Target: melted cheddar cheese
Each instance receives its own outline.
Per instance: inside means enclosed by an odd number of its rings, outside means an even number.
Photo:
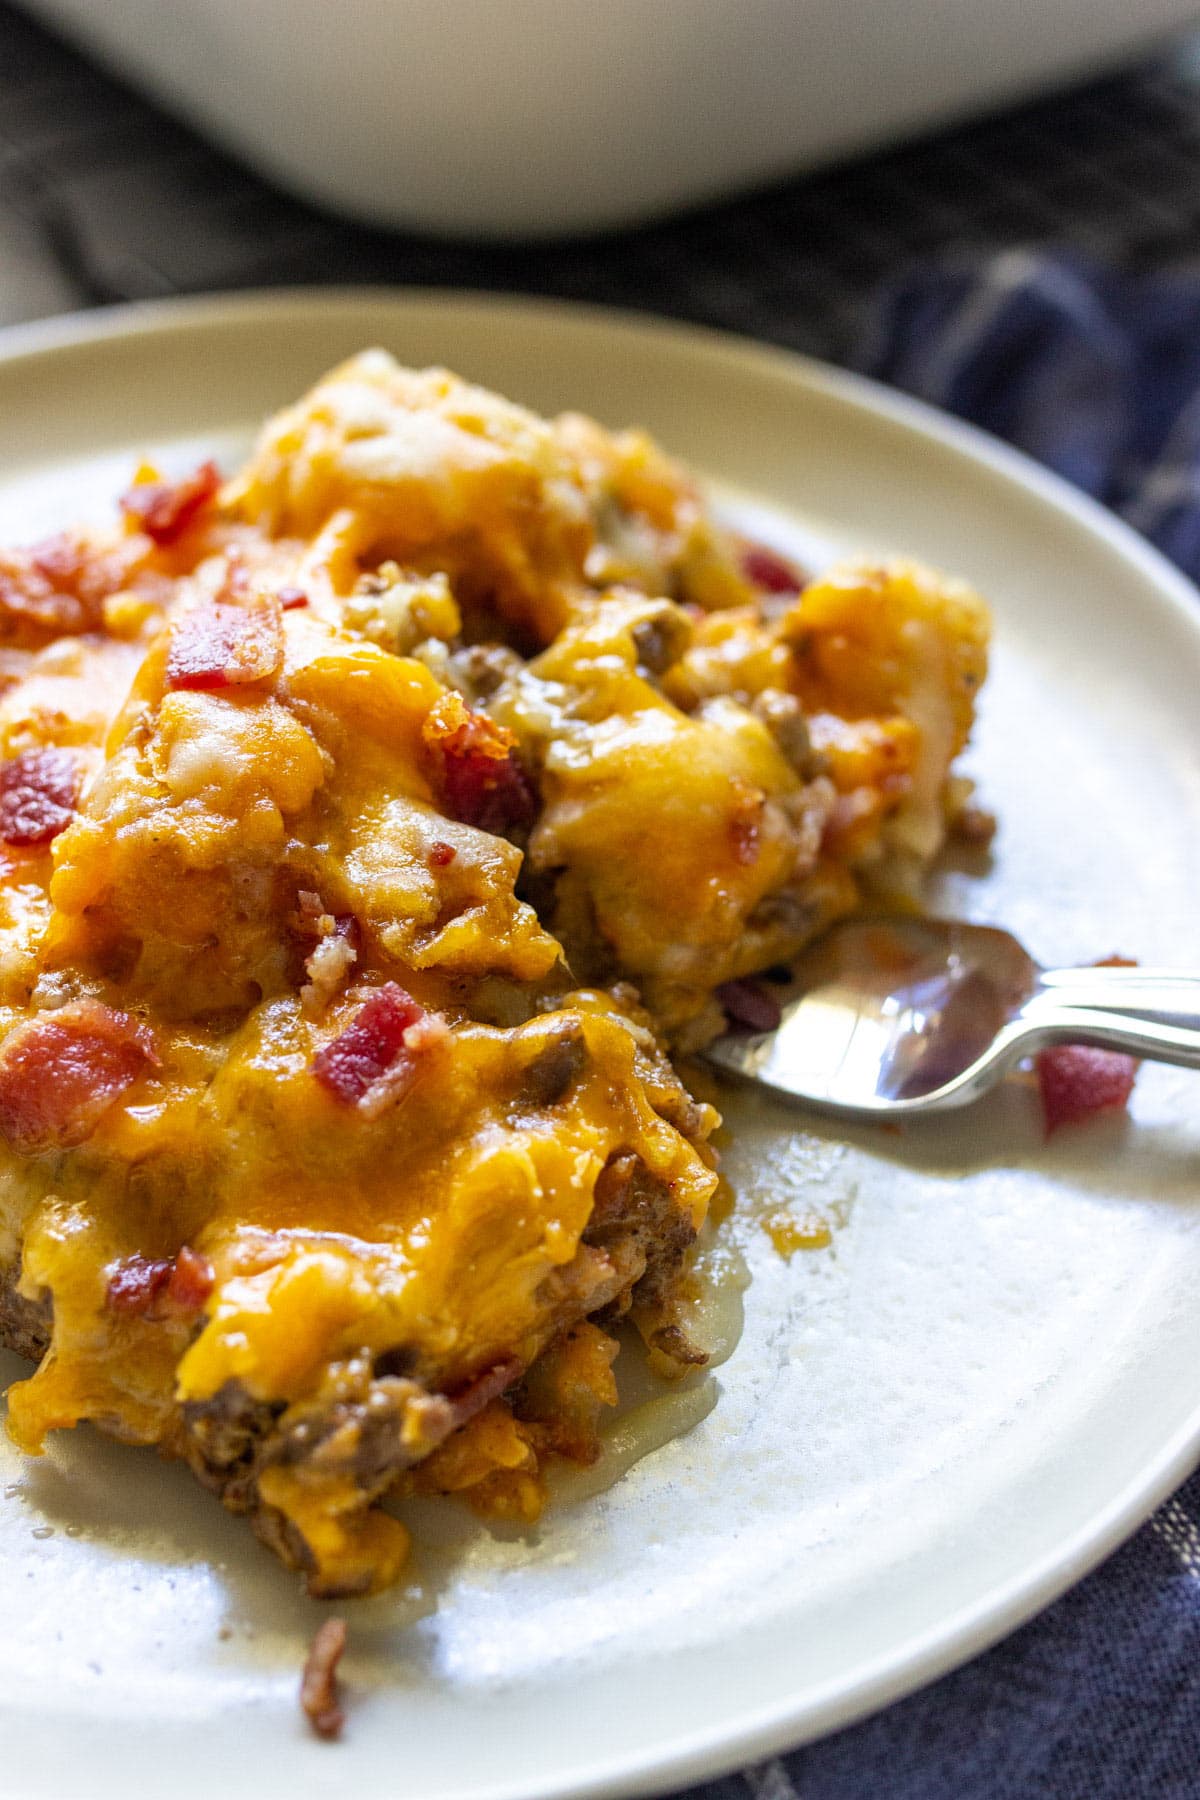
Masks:
[[[666,1057],[721,1029],[718,988],[790,956],[827,922],[926,865],[946,829],[949,765],[965,740],[986,656],[986,614],[967,590],[908,565],[843,569],[780,598],[760,589],[690,479],[640,433],[613,435],[574,415],[550,423],[441,371],[407,372],[376,351],[345,365],[267,426],[243,473],[222,488],[211,469],[173,487],[143,468],[110,537],[66,537],[0,558],[0,1331],[42,1360],[9,1394],[9,1431],[28,1452],[81,1419],[181,1457],[322,1594],[383,1587],[403,1566],[405,1534],[379,1503],[400,1491],[467,1493],[485,1511],[534,1517],[547,1456],[593,1457],[599,1413],[615,1400],[609,1322],[629,1312],[662,1368],[702,1361],[677,1312],[686,1257],[716,1187],[712,1108],[690,1100]]]

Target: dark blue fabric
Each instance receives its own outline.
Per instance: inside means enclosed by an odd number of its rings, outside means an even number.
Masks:
[[[1128,1545],[1032,1623],[949,1677],[855,1727],[775,1761],[692,1791],[687,1800],[1195,1800],[1200,1788],[1200,1473]]]
[[[1080,258],[1017,249],[977,261],[915,270],[881,293],[855,361],[862,370],[974,422],[1021,448],[1126,517],[1194,579],[1200,579],[1200,272],[1137,275],[1096,268]]]
[[[1070,1593],[1004,1643],[933,1686],[822,1742],[691,1792],[687,1800],[1159,1800],[1200,1800],[1200,1478],[1198,1473],[1124,1548]],[[1127,517],[1194,578],[1200,579],[1200,272],[1138,276],[1101,270],[1073,257],[1010,250],[975,263],[946,263],[914,270],[880,293],[855,361],[861,370],[962,416],[1015,444]]]

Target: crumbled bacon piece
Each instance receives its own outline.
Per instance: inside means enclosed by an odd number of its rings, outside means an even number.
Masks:
[[[716,988],[716,996],[722,1005],[731,1025],[755,1032],[766,1032],[776,1029],[781,1022],[782,1014],[776,998],[755,981],[747,979],[727,981]]]
[[[156,481],[135,484],[120,499],[121,509],[137,528],[162,548],[173,544],[209,510],[221,484],[221,475],[214,462],[210,460],[202,464],[190,475],[175,483]]]
[[[58,532],[36,543],[25,552],[28,570],[60,594],[78,594],[89,564],[89,548],[84,538],[65,532]]]
[[[173,1259],[151,1259],[138,1255],[127,1257],[117,1264],[110,1274],[106,1294],[106,1303],[110,1311],[154,1320],[173,1315],[187,1315],[199,1312],[212,1293],[216,1275],[208,1259],[184,1246]]]
[[[1127,1054],[1080,1045],[1064,1044],[1050,1047],[1037,1055],[1035,1065],[1048,1136],[1064,1125],[1080,1122],[1101,1113],[1121,1110],[1126,1106],[1134,1086],[1138,1064],[1135,1058]]]
[[[278,601],[282,610],[286,611],[304,608],[309,604],[308,597],[304,591],[298,588],[289,586],[280,589],[277,596]]]
[[[135,1316],[148,1316],[164,1292],[170,1279],[173,1265],[170,1259],[148,1259],[138,1254],[124,1259],[115,1266],[109,1277],[106,1294],[106,1305],[110,1311]]]
[[[333,1739],[340,1735],[346,1719],[338,1697],[337,1668],[346,1646],[347,1630],[344,1619],[332,1617],[324,1620],[314,1635],[303,1669],[300,1691],[301,1708],[316,1734],[322,1738]]]
[[[278,605],[272,604],[242,606],[212,600],[183,615],[173,629],[167,664],[167,684],[174,689],[215,690],[267,680],[277,671],[282,657],[283,639]]]
[[[454,1429],[459,1428],[514,1384],[525,1370],[521,1359],[513,1357],[498,1362],[469,1381],[456,1391],[446,1396],[453,1411]]]
[[[160,1066],[152,1032],[130,1015],[89,999],[76,1001],[17,1025],[0,1044],[0,1132],[15,1151],[30,1153],[56,1147],[70,1147],[85,1141],[106,1111],[147,1068]]]
[[[449,1034],[442,1015],[430,1012],[396,983],[388,982],[370,995],[343,1032],[315,1054],[312,1066],[316,1078],[339,1101],[353,1106],[372,1119],[402,1098],[414,1081],[421,1058]]]
[[[537,805],[534,786],[516,754],[514,735],[484,714],[468,708],[457,693],[446,693],[436,702],[423,724],[423,737],[435,765],[435,781],[443,808],[452,818],[500,836],[530,828],[536,815]]]
[[[361,941],[361,929],[357,917],[352,914],[332,914],[324,906],[318,897],[300,893],[298,911],[291,922],[301,938],[310,948],[327,938],[336,936],[349,942],[352,948],[359,949]],[[309,902],[316,901],[315,910],[310,909]]]
[[[288,922],[298,941],[301,957],[305,962],[322,943],[333,937],[344,940],[356,954],[361,947],[361,929],[359,921],[354,914],[332,914],[319,894],[311,890],[299,890],[297,894],[297,907]]]
[[[1077,1045],[1066,1044],[1051,1047],[1037,1055],[1035,1065],[1048,1136],[1061,1126],[1084,1121],[1098,1113],[1125,1108],[1137,1077],[1138,1059],[1124,1053]],[[1097,960],[1094,967],[1137,967],[1136,960],[1116,953]]]
[[[82,771],[77,757],[70,750],[49,747],[27,751],[0,768],[0,838],[9,845],[22,846],[46,843],[58,835],[72,820],[81,785]]]
[[[330,916],[320,894],[313,890],[300,889],[297,893],[297,910],[291,922],[299,929],[314,937],[320,934],[320,922],[323,917]]]
[[[167,1299],[172,1309],[182,1313],[198,1312],[211,1296],[215,1283],[215,1272],[210,1260],[185,1245],[177,1253],[167,1288]]]
[[[750,543],[743,549],[741,557],[741,570],[746,579],[765,592],[773,594],[799,593],[805,585],[805,577],[790,561],[779,553],[762,544]]]
[[[31,648],[63,635],[74,635],[102,628],[104,600],[129,582],[145,552],[134,540],[100,550],[81,535],[61,533],[19,551],[0,551],[0,640],[19,643]]]
[[[456,859],[457,851],[453,846],[443,841],[439,840],[431,844],[429,852],[429,859],[431,867],[440,868],[447,867]]]

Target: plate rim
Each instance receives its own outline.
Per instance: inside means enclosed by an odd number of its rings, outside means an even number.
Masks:
[[[233,328],[278,314],[351,313],[362,308],[418,312],[432,307],[464,313],[532,313],[567,324],[574,321],[634,338],[672,340],[698,354],[768,373],[792,386],[815,391],[950,446],[1016,484],[1033,498],[1050,499],[1166,590],[1194,627],[1200,605],[1200,587],[1124,519],[1033,457],[970,422],[870,376],[789,347],[725,328],[644,310],[509,290],[463,287],[336,283],[224,290],[102,305],[0,327],[0,363],[3,367],[140,336],[168,336],[185,326]]]
[[[0,328],[0,370],[28,364],[32,380],[41,361],[142,337],[167,338],[185,329],[238,330],[293,318],[391,311],[397,318],[437,308],[460,316],[533,315],[550,324],[582,324],[645,342],[670,341],[712,364],[753,372],[884,420],[960,456],[1067,516],[1143,577],[1191,634],[1200,640],[1200,589],[1131,526],[1053,471],[966,421],[859,373],[732,331],[637,310],[499,290],[413,286],[330,284],[185,295],[88,309]],[[1193,1414],[1162,1446],[1147,1468],[1061,1546],[902,1645],[807,1695],[802,1704],[773,1702],[728,1724],[686,1732],[651,1752],[633,1751],[580,1768],[569,1778],[494,1787],[494,1800],[622,1800],[717,1777],[852,1725],[959,1667],[1037,1615],[1121,1546],[1200,1464],[1200,1399]]]

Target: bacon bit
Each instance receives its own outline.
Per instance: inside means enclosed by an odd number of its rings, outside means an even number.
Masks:
[[[1081,1122],[1100,1113],[1118,1111],[1126,1107],[1134,1086],[1138,1064],[1135,1058],[1126,1054],[1081,1045],[1061,1044],[1045,1049],[1034,1059],[1048,1137],[1062,1126]]]
[[[311,1067],[318,1081],[340,1102],[354,1106],[368,1118],[374,1118],[403,1097],[416,1077],[420,1058],[449,1035],[443,1016],[428,1011],[398,984],[388,982],[367,998],[343,1033],[316,1053]]]
[[[332,1740],[339,1736],[345,1723],[345,1714],[338,1697],[337,1668],[346,1647],[347,1629],[343,1618],[332,1617],[325,1619],[315,1633],[304,1664],[300,1689],[300,1705],[314,1732],[321,1738]]]
[[[517,755],[513,734],[482,713],[470,710],[457,693],[446,693],[434,704],[422,727],[423,739],[434,761],[441,802],[449,816],[498,836],[531,827],[538,807],[533,786]]]
[[[301,998],[307,1010],[314,1012],[323,1010],[360,952],[362,933],[359,921],[354,914],[335,915],[330,912],[319,894],[311,890],[298,890],[296,911],[288,918],[288,925],[295,937],[298,958],[312,991],[302,988]],[[344,947],[336,957],[331,957],[327,947],[339,939]]]
[[[48,843],[71,823],[82,782],[82,770],[76,756],[69,750],[49,747],[25,752],[0,768],[0,838],[9,845],[20,846]]]
[[[347,940],[355,952],[361,948],[361,926],[356,914],[332,914],[319,894],[310,890],[299,890],[297,896],[297,908],[288,921],[289,927],[299,937],[305,958],[324,940],[334,936]]]
[[[174,1266],[167,1287],[167,1300],[173,1310],[182,1313],[194,1313],[200,1311],[211,1296],[215,1283],[215,1271],[210,1260],[184,1245],[174,1258]]]
[[[443,841],[439,840],[431,844],[429,852],[429,862],[432,867],[441,868],[448,866],[456,860],[457,852],[453,846]]]
[[[83,540],[65,532],[60,532],[40,541],[29,548],[26,553],[29,569],[57,592],[65,594],[77,594],[88,563],[87,546]]]
[[[806,578],[795,565],[779,553],[762,544],[750,543],[743,549],[741,557],[741,571],[745,578],[759,588],[771,594],[800,593],[806,584]]]
[[[137,1254],[124,1259],[110,1272],[106,1296],[107,1309],[120,1314],[158,1320],[173,1316],[186,1316],[199,1312],[211,1295],[215,1282],[215,1273],[208,1259],[184,1246],[173,1259],[149,1259]]]
[[[167,685],[176,690],[215,690],[264,681],[276,673],[283,655],[282,631],[278,605],[270,603],[245,607],[212,600],[185,614],[174,627],[167,662]]]
[[[755,1032],[766,1032],[776,1029],[781,1022],[782,1014],[776,998],[755,981],[744,978],[727,982],[717,987],[716,994],[732,1026]]]
[[[321,920],[332,917],[318,892],[312,890],[297,890],[297,910],[288,923],[313,941],[323,935]]]
[[[329,912],[317,898],[316,912],[307,911],[303,904],[305,896],[300,895],[302,903],[294,922],[300,933],[314,947],[327,938],[335,937],[347,940],[355,951],[361,947],[361,928],[357,916],[352,914],[335,915]]]
[[[75,635],[102,627],[104,600],[127,584],[139,556],[133,542],[101,552],[81,537],[60,533],[20,551],[0,551],[0,635],[6,642],[16,640],[31,647],[63,635]]]
[[[221,476],[216,464],[210,460],[201,465],[190,475],[175,483],[153,482],[137,483],[121,496],[119,504],[126,517],[161,548],[174,543],[208,511],[221,485]]]
[[[1131,1094],[1139,1065],[1137,1059],[1124,1053],[1076,1045],[1065,1044],[1048,1048],[1035,1058],[1035,1067],[1046,1123],[1047,1137],[1062,1125],[1080,1122],[1098,1113],[1125,1108]],[[1137,967],[1137,960],[1114,953],[1095,962],[1094,967]]]
[[[453,1412],[453,1429],[459,1428],[514,1384],[524,1371],[524,1365],[519,1358],[514,1357],[502,1360],[472,1379],[455,1392],[446,1395]]]
[[[760,847],[762,824],[765,808],[765,794],[740,781],[736,781],[729,831],[734,859],[741,866],[750,867],[757,861]]]
[[[160,1066],[152,1032],[130,1015],[89,999],[73,1002],[15,1026],[0,1046],[0,1132],[15,1151],[26,1153],[78,1145],[88,1137],[106,1111],[147,1068]]]
[[[135,1254],[118,1263],[109,1276],[106,1295],[106,1306],[110,1311],[133,1316],[149,1316],[169,1283],[174,1263],[169,1259],[152,1260]]]
[[[277,597],[282,611],[288,611],[306,607],[309,603],[306,593],[295,587],[285,587],[280,589]]]

